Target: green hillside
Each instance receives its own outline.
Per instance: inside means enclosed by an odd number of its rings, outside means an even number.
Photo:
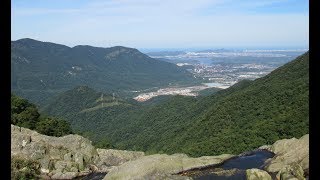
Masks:
[[[39,104],[44,105],[48,98],[80,85],[86,85],[104,92],[116,92],[123,95],[130,93],[129,91],[145,89],[153,87],[162,87],[171,84],[185,84],[198,82],[190,73],[174,64],[154,59],[140,52],[136,49],[119,46],[108,48],[103,48],[88,46],[76,46],[72,48],[63,45],[29,39],[21,39],[16,41],[11,41],[11,89],[17,94]]]
[[[64,102],[57,105],[53,103],[47,106],[44,111],[53,115],[65,117],[76,131],[86,132],[87,136],[96,141],[106,138],[116,147],[122,149],[129,149],[146,151],[150,153],[160,152],[171,153],[183,152],[192,156],[213,155],[224,153],[237,154],[266,144],[270,144],[279,139],[295,137],[299,137],[308,133],[309,123],[309,52],[303,55],[268,74],[268,75],[253,81],[245,80],[240,82],[225,90],[221,90],[210,96],[191,97],[175,96],[153,103],[148,104],[124,101],[122,105],[108,107],[103,110],[99,109],[83,112],[90,105],[77,108],[72,99],[68,100],[63,93],[56,102]],[[95,102],[101,93],[96,94],[92,92],[83,97],[78,93],[74,94],[74,101]],[[70,107],[77,110],[72,111],[68,109]],[[66,108],[65,112],[56,108],[62,109]],[[76,92],[75,89],[69,92]]]
[[[11,94],[11,124],[31,129],[43,134],[51,136],[61,136],[73,133],[69,123],[62,119],[54,117],[50,117],[44,114],[40,114],[37,107],[33,104],[31,103],[27,100],[19,97],[13,94]]]

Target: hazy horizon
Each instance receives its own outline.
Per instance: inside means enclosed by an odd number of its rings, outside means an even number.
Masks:
[[[305,51],[309,50],[308,46],[305,47],[301,46],[273,46],[267,47],[269,46],[265,46],[241,47],[236,47],[232,46],[224,47],[215,46],[207,47],[174,47],[170,48],[166,47],[160,47],[150,48],[146,47],[138,48],[134,47],[124,46],[130,48],[135,48],[144,53],[152,52],[169,51],[191,51],[210,50],[222,49],[233,50],[288,50],[288,51],[292,50]],[[66,44],[64,44],[51,41],[43,41],[40,39],[35,39],[27,37],[25,38],[11,40],[15,41],[23,39],[32,39],[38,41],[46,42],[64,45]],[[81,45],[86,46],[90,46],[104,48],[114,47],[112,46],[96,46],[89,44],[78,44],[74,46],[70,46],[66,45],[66,46],[70,47],[81,46]],[[122,46],[124,45],[115,45],[118,46]]]
[[[241,48],[291,47],[308,48],[309,40],[309,2],[298,0],[263,0],[259,1],[247,0],[238,1],[222,0],[174,1],[164,0],[152,0],[148,1],[142,0],[112,0],[108,1],[96,0],[71,0],[65,1],[37,0],[30,2],[18,0],[12,2],[11,26],[12,40],[27,38],[67,45],[71,47],[78,45],[88,45],[102,47],[108,47],[120,45],[139,49],[196,48]]]

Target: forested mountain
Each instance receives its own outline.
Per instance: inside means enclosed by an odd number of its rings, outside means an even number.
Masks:
[[[119,46],[108,48],[103,48],[88,46],[76,46],[72,48],[63,45],[29,39],[21,39],[16,41],[11,41],[11,87],[14,92],[35,102],[40,103],[45,101],[48,97],[75,87],[81,85],[87,85],[101,91],[124,93],[132,90],[147,89],[145,88],[166,86],[169,84],[190,83],[196,81],[190,73],[174,64],[154,59],[140,52],[136,49]]]
[[[227,89],[219,91],[212,95],[198,98],[192,97],[174,96],[158,103],[150,103],[151,105],[123,101],[120,105],[94,109],[90,111],[82,111],[93,105],[84,106],[78,109],[73,105],[73,101],[86,101],[91,98],[90,102],[96,102],[101,94],[87,89],[89,93],[84,97],[74,89],[68,93],[61,94],[58,100],[54,101],[43,110],[48,113],[66,118],[77,131],[86,131],[86,135],[96,141],[106,138],[117,148],[139,150],[150,152],[158,152],[173,153],[182,152],[193,156],[214,155],[225,153],[237,154],[266,144],[270,144],[279,139],[295,137],[299,137],[308,133],[309,121],[309,51],[303,55],[275,70],[266,76],[252,81],[247,80],[241,81]],[[54,110],[58,109],[71,108],[75,110]],[[68,99],[67,96],[72,95],[77,98]]]

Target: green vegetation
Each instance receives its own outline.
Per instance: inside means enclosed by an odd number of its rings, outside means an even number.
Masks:
[[[93,144],[96,148],[100,148],[105,149],[115,148],[111,143],[109,139],[105,138],[102,138],[101,140],[100,138],[98,142],[94,142]]]
[[[56,118],[50,117],[48,117],[44,115],[40,115],[36,106],[25,99],[23,99],[13,94],[11,94],[11,124],[35,130],[40,133],[43,134],[51,136],[61,136],[72,133],[72,131],[69,123],[64,120]]]
[[[40,176],[40,166],[39,162],[33,160],[22,158],[23,157],[12,156],[11,159],[11,179],[18,180],[27,180],[40,179],[39,174]]]
[[[115,148],[146,151],[148,153],[164,152],[169,154],[179,152],[186,153],[192,156],[213,155],[228,153],[236,154],[253,149],[265,144],[270,144],[279,139],[295,137],[299,138],[308,132],[309,122],[309,52],[275,70],[266,76],[252,81],[244,80],[227,89],[219,91],[210,96],[191,97],[175,96],[148,104],[123,101],[120,105],[80,112],[93,106],[101,94],[88,88],[86,93],[80,93],[75,89],[62,94],[43,110],[49,114],[63,117],[70,122],[73,128],[78,131],[87,132],[88,136],[96,143],[106,137]]]
[[[212,95],[217,92],[221,90],[222,89],[218,88],[212,87],[213,88],[209,88],[199,91],[198,94],[200,96],[207,96]]]
[[[57,136],[59,137],[64,135],[71,134],[72,132],[71,128],[69,123],[63,120],[50,117],[48,117],[41,119],[36,125],[36,126],[35,130],[40,133],[43,134],[51,136]]]
[[[43,42],[30,39],[21,39],[16,41],[11,41],[11,87],[14,93],[31,101],[40,105],[45,105],[47,101],[53,96],[80,85],[86,85],[107,93],[116,92],[122,96],[132,96],[134,90],[140,90],[155,87],[163,87],[172,84],[193,84],[199,82],[189,72],[184,69],[179,67],[174,64],[154,59],[140,52],[136,49],[118,46],[109,48],[102,48],[87,46],[76,46],[72,48],[62,45],[47,42]]]

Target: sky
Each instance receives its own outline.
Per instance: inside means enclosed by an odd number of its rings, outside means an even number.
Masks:
[[[309,0],[303,0],[27,0],[11,0],[11,39],[31,38],[37,40],[62,44],[72,47],[78,45],[88,45],[102,47],[107,47],[119,45],[129,47],[146,49],[159,48],[218,48],[241,47],[245,48],[280,47],[309,48]]]

